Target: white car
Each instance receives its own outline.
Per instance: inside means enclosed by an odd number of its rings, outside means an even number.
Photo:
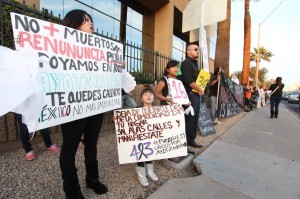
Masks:
[[[293,91],[293,93],[292,91],[288,97],[288,103],[298,103],[299,101],[299,91]]]

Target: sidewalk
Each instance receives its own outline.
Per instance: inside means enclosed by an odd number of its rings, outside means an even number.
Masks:
[[[197,177],[181,179],[171,179],[150,196],[149,199],[188,198],[193,199],[204,198],[208,199],[213,198],[231,199],[238,198],[281,199],[299,199],[300,197],[300,130],[300,121],[287,110],[285,106],[281,104],[280,108],[279,118],[269,119],[269,105],[248,113],[246,116],[233,126],[219,139],[194,160],[194,164],[198,169],[201,168],[203,174]]]

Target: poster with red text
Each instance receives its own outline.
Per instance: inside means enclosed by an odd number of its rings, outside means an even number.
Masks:
[[[14,13],[11,13],[11,17],[16,50],[24,48],[32,48],[39,58],[44,61],[37,65],[39,69],[39,75],[41,79],[41,86],[44,93],[44,105],[39,118],[38,125],[36,130],[72,121],[112,110],[121,107],[121,66],[123,59],[123,44],[96,35],[83,32],[57,24]]]
[[[121,164],[156,160],[183,156],[187,155],[187,150],[184,115],[184,111],[181,105],[175,104],[177,105],[156,106],[128,109],[114,110],[116,135],[117,139],[119,162]]]

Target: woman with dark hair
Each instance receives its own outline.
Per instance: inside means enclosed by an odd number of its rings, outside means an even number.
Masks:
[[[278,116],[278,107],[282,97],[282,93],[284,86],[284,84],[282,82],[282,77],[277,77],[276,79],[276,83],[271,85],[269,89],[267,90],[271,90],[270,104],[270,111],[271,115],[270,118],[277,118]]]
[[[63,142],[62,145],[60,157],[60,166],[62,174],[63,184],[63,188],[65,192],[66,198],[84,198],[82,194],[78,179],[77,170],[75,164],[75,157],[81,137],[84,135],[84,141],[85,145],[84,150],[86,173],[86,186],[94,191],[98,194],[104,194],[108,191],[106,186],[99,181],[99,177],[97,155],[97,142],[102,124],[103,118],[103,114],[99,114],[62,124],[61,125]],[[62,25],[82,31],[87,33],[92,34],[94,29],[92,18],[88,13],[82,10],[73,10],[66,14],[63,20]]]
[[[179,69],[178,66],[179,62],[175,60],[170,60],[167,64],[165,69],[164,72],[164,76],[159,80],[154,92],[156,98],[160,100],[160,105],[163,105],[174,104],[173,100],[171,96],[168,80],[170,78],[176,79]]]

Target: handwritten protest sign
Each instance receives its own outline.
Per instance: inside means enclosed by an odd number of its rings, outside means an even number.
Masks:
[[[204,92],[205,87],[206,87],[211,75],[207,72],[203,70],[201,70],[197,78],[196,83]],[[198,92],[194,89],[191,91],[196,92]]]
[[[211,115],[208,110],[205,102],[200,104],[200,108],[198,122],[198,126],[200,130],[200,132],[203,137],[206,136],[216,133],[215,129],[213,125]]]
[[[189,102],[188,96],[184,87],[184,86],[181,81],[176,79],[170,78],[168,78],[169,84],[170,84],[170,88],[173,100],[175,102],[178,104],[188,104]]]
[[[119,162],[121,164],[127,163],[148,161],[167,158],[183,156],[187,155],[186,139],[185,130],[184,113],[183,108],[179,105],[168,105],[164,106],[156,106],[128,109],[115,110],[114,115],[116,119],[115,124],[117,139]]]
[[[123,49],[122,44],[96,35],[86,33],[70,28],[15,13],[11,13],[11,17],[16,49],[27,48],[33,48],[40,58],[48,60],[39,65],[39,75],[41,76],[42,88],[45,94],[44,101],[45,106],[41,112],[37,129],[40,129],[101,113],[121,107],[121,63],[123,59]]]

